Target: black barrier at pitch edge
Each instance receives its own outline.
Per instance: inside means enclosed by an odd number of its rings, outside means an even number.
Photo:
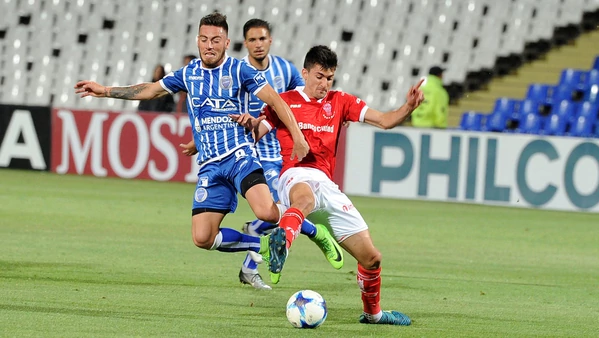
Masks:
[[[0,168],[9,168],[39,170],[50,170],[51,128],[51,107],[4,105],[0,105]]]

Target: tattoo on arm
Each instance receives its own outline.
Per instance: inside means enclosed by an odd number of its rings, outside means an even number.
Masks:
[[[107,96],[113,98],[134,100],[140,99],[136,96],[148,87],[149,83],[143,83],[139,84],[125,87],[111,87],[109,91],[107,91]]]

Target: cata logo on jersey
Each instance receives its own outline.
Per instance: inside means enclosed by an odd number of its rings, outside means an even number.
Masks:
[[[217,111],[221,112],[226,111],[237,111],[237,106],[231,99],[217,98],[213,98],[207,97],[202,101],[198,98],[193,98],[192,103],[194,107],[210,107],[212,111]]]

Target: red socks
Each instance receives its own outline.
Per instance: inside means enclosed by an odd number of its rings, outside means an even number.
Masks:
[[[381,312],[380,303],[380,298],[381,280],[380,276],[381,268],[374,270],[367,270],[359,264],[358,266],[357,282],[362,294],[363,308],[364,313],[376,315]]]
[[[286,235],[286,246],[288,250],[292,243],[298,236],[300,232],[302,222],[304,221],[304,216],[300,210],[296,208],[290,208],[285,211],[279,223],[279,227],[284,228]]]

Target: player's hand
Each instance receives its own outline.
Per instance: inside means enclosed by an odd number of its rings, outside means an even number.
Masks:
[[[291,160],[292,160],[297,157],[297,160],[301,162],[303,158],[305,158],[308,153],[310,149],[309,145],[302,134],[301,135],[301,139],[297,139],[295,138],[293,139],[294,143],[293,148],[291,155]]]
[[[344,121],[343,120],[342,126],[346,128],[348,128],[350,125],[350,121],[346,121],[348,120]]]
[[[195,142],[193,140],[186,144],[179,144],[180,147],[183,148],[182,153],[186,156],[192,156],[198,153],[198,152],[195,146]]]
[[[230,117],[239,124],[252,132],[252,135],[256,143],[259,139],[259,128],[261,121],[265,120],[266,116],[262,115],[257,118],[254,117],[248,113],[240,114],[229,114],[229,118]]]
[[[76,94],[81,94],[80,97],[85,97],[89,96],[96,97],[107,97],[107,88],[95,82],[91,81],[80,81],[74,86]]]
[[[253,130],[258,127],[261,121],[265,119],[265,116],[259,116],[258,118],[254,118],[253,116],[248,113],[243,113],[245,114],[229,114],[229,118],[230,117],[236,122],[247,129],[252,130]]]
[[[412,110],[417,108],[423,101],[424,100],[424,96],[423,92],[419,89],[422,84],[424,81],[424,79],[421,79],[416,85],[411,87],[408,92],[406,96],[406,102],[412,109]]]

